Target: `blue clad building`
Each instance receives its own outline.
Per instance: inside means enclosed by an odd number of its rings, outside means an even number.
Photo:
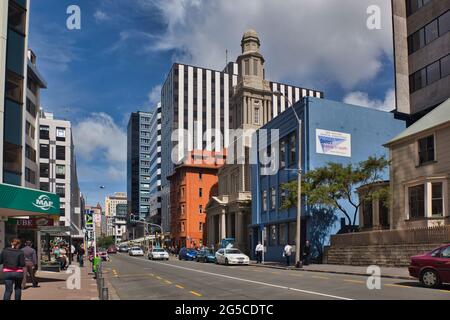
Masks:
[[[378,156],[385,155],[388,159],[388,151],[382,146],[385,142],[390,140],[405,129],[405,123],[394,118],[394,114],[377,110],[324,99],[306,97],[292,106],[302,121],[301,135],[302,141],[302,169],[304,173],[332,162],[345,164],[356,163],[366,160],[370,156]],[[293,111],[289,108],[283,112],[256,132],[257,137],[253,139],[254,146],[253,151],[259,150],[258,155],[254,155],[258,160],[257,164],[252,165],[252,223],[250,232],[251,246],[255,247],[265,233],[265,242],[267,249],[265,256],[265,261],[282,261],[282,249],[288,241],[291,245],[295,244],[296,230],[296,208],[280,209],[284,199],[287,195],[281,186],[286,183],[297,179],[297,169],[298,165],[297,148],[298,122]],[[302,209],[302,245],[306,239],[308,232],[308,209],[305,205]],[[269,156],[276,165],[270,170],[264,168],[261,162],[261,150],[269,149]],[[384,178],[388,179],[389,173],[387,169]],[[275,132],[271,129],[278,129],[278,138]],[[267,138],[264,134],[263,129],[267,134]],[[266,147],[272,145],[271,149]]]

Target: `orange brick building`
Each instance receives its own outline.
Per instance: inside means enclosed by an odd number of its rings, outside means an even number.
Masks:
[[[218,194],[218,171],[225,162],[224,153],[218,153],[202,151],[192,151],[182,164],[176,167],[174,174],[168,177],[171,182],[171,206],[170,210],[171,218],[171,234],[172,244],[179,248],[183,247],[192,248],[199,247],[206,243],[206,206],[210,199]]]

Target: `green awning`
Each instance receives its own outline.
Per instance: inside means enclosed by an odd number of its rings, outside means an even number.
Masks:
[[[46,215],[60,215],[60,199],[58,195],[51,193],[38,190],[21,187],[5,184],[0,184],[0,216],[23,216]]]

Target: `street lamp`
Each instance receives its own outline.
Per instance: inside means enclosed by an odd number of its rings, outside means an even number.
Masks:
[[[300,258],[301,240],[301,211],[302,207],[301,200],[302,200],[301,195],[302,171],[302,144],[301,142],[302,134],[301,130],[302,126],[302,121],[294,108],[292,103],[288,97],[284,94],[280,92],[276,91],[273,95],[279,96],[283,96],[288,102],[290,104],[298,123],[298,162],[297,169],[292,169],[297,171],[297,181],[298,185],[297,192],[297,210],[296,233],[296,247],[295,253],[296,265],[297,269],[302,267],[302,263]]]

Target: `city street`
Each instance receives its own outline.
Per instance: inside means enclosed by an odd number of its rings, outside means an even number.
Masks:
[[[150,261],[143,257],[131,257],[126,254],[118,254],[111,257],[111,262],[104,263],[105,276],[113,287],[120,299],[125,300],[133,299],[142,300],[149,300],[158,299],[165,300],[206,299],[210,300],[221,299],[245,300],[249,299],[262,300],[272,299],[307,300],[311,299],[340,300],[351,300],[392,299],[411,300],[415,299],[450,300],[450,287],[445,287],[441,289],[428,289],[420,287],[417,281],[381,278],[382,286],[380,290],[369,290],[366,286],[367,277],[326,273],[306,272],[291,270],[279,270],[250,266],[228,266],[182,261],[173,258],[169,261]]]

